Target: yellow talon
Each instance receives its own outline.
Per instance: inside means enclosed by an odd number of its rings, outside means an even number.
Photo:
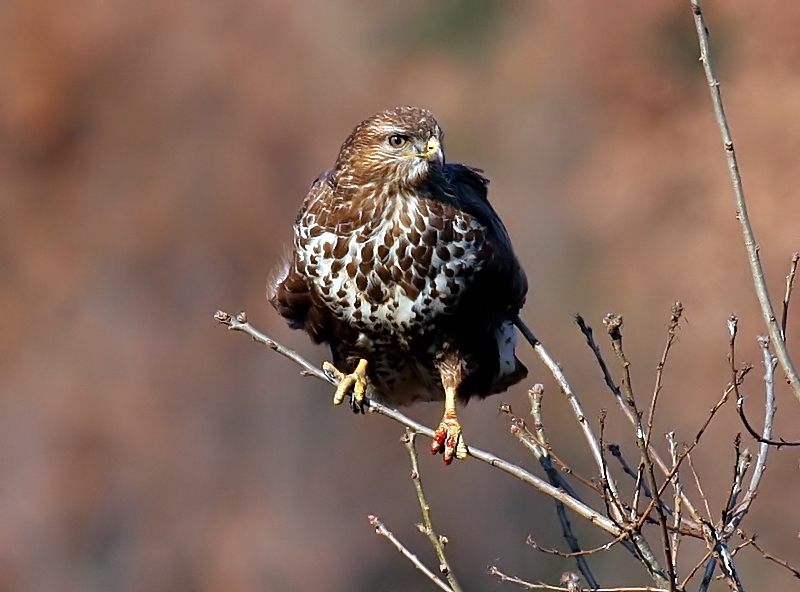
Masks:
[[[445,411],[444,416],[435,433],[431,445],[431,452],[434,454],[442,452],[445,464],[450,464],[454,458],[461,460],[468,456],[468,449],[462,434],[462,429],[456,415],[455,401],[456,399],[456,392],[454,388],[447,388],[445,392]]]
[[[337,405],[341,404],[348,392],[352,389],[352,404],[353,408],[356,412],[363,411],[363,407],[368,381],[366,372],[367,368],[367,360],[361,359],[353,373],[345,375],[328,362],[323,363],[323,369],[328,373],[335,377],[339,382],[333,398],[333,404]]]

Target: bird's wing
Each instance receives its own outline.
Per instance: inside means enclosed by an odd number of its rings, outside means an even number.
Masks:
[[[511,305],[519,310],[523,306],[528,287],[527,279],[515,255],[509,235],[502,221],[489,202],[487,189],[488,181],[481,173],[483,171],[461,164],[447,164],[444,168],[444,173],[453,191],[455,205],[460,209],[476,219],[488,229],[487,238],[492,247],[490,259],[486,263],[492,270],[499,284],[498,288],[508,290]]]
[[[294,226],[294,252],[291,258],[282,269],[277,280],[270,286],[269,301],[279,314],[284,317],[292,328],[306,330],[314,341],[318,343],[327,339],[329,323],[323,306],[316,299],[300,258],[299,252],[311,229],[306,227],[315,218],[306,216],[309,211],[317,208],[331,190],[329,182],[330,170],[321,175],[312,183]]]

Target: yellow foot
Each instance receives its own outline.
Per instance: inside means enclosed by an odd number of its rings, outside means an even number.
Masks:
[[[461,427],[455,415],[446,413],[438,427],[431,443],[431,454],[442,453],[445,464],[450,464],[454,457],[458,459],[465,459],[468,455],[468,450],[463,437]]]
[[[339,383],[333,398],[333,404],[337,405],[341,404],[348,392],[351,392],[351,407],[355,413],[364,413],[364,409],[365,395],[368,383],[366,374],[367,366],[367,361],[361,358],[354,372],[346,375],[340,371],[328,362],[323,362],[323,370],[330,375],[337,379]]]

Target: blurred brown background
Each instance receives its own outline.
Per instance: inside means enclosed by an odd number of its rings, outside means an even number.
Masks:
[[[430,107],[446,131],[447,157],[482,167],[492,180],[491,199],[504,218],[532,284],[524,318],[562,364],[592,416],[609,406],[609,438],[633,446],[571,315],[580,311],[597,330],[606,311],[625,315],[627,347],[640,400],[648,401],[672,301],[682,299],[687,315],[668,366],[656,431],[689,440],[728,382],[726,318],[732,311],[741,315],[741,359],[760,363],[755,337],[763,328],[750,281],[721,148],[700,66],[689,2],[413,0],[403,2],[217,1],[9,0],[0,5],[0,591],[412,591],[431,587],[366,522],[373,512],[433,566],[433,553],[413,525],[419,518],[399,426],[379,416],[358,417],[330,405],[331,391],[273,353],[215,325],[213,311],[247,309],[251,322],[319,363],[328,353],[287,329],[264,299],[267,278],[289,242],[291,222],[311,179],[332,164],[340,144],[358,120],[398,103]],[[791,253],[800,248],[800,3],[735,1],[706,3],[712,42],[770,288],[779,300]],[[572,563],[539,555],[523,543],[528,533],[544,544],[564,546],[548,498],[477,462],[443,464],[423,454],[421,467],[439,531],[448,535],[451,562],[467,590],[510,589],[484,573],[489,562],[524,577],[554,582]],[[798,452],[773,450],[763,490],[744,526],[771,551],[799,564]],[[461,415],[469,442],[535,469],[496,411],[503,401],[524,412],[526,386],[469,407]],[[725,498],[732,471],[732,438],[741,428],[728,405],[694,457],[716,513]],[[577,468],[593,473],[578,430],[552,380],[526,347],[520,355],[547,389],[546,416],[556,449]],[[756,590],[792,589],[797,582],[747,549],[741,559],[744,584]],[[641,568],[620,549],[591,559],[604,585],[647,583]],[[798,438],[799,404],[780,389],[778,431]],[[745,385],[752,420],[762,421],[760,366]],[[603,543],[603,534],[575,520],[585,545]],[[422,405],[408,412],[431,425],[440,407]],[[800,357],[800,314],[793,315],[789,343]],[[686,562],[702,549],[686,545]]]

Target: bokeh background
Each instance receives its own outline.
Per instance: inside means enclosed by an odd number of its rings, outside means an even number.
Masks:
[[[491,199],[504,219],[532,283],[524,318],[562,364],[592,417],[609,407],[608,439],[621,442],[632,460],[636,453],[572,317],[578,311],[598,329],[609,310],[625,317],[625,340],[640,401],[648,402],[673,300],[684,302],[686,317],[668,365],[655,431],[689,440],[728,382],[726,317],[740,314],[740,361],[760,362],[755,336],[764,331],[750,281],[721,147],[701,71],[689,2],[435,0],[392,2],[77,0],[8,0],[0,9],[0,591],[409,591],[431,586],[372,530],[365,516],[374,512],[431,566],[436,562],[414,524],[419,518],[399,426],[379,416],[358,417],[330,405],[330,390],[281,357],[213,323],[214,311],[246,309],[254,324],[319,364],[327,352],[287,329],[265,300],[266,280],[289,245],[291,223],[311,179],[331,165],[341,142],[358,121],[383,108],[408,103],[432,108],[445,129],[448,159],[482,167],[491,179]],[[730,1],[706,3],[715,56],[770,288],[779,300],[791,253],[800,248],[800,3]],[[482,464],[467,461],[448,467],[425,453],[421,465],[437,528],[448,537],[450,559],[466,590],[513,589],[485,574],[488,563],[530,579],[554,582],[571,564],[525,546],[528,533],[544,544],[564,547],[549,498]],[[523,346],[519,354],[531,369],[530,383],[466,408],[461,416],[469,442],[536,470],[496,409],[505,401],[522,414],[529,384],[544,382],[546,425],[560,455],[590,475],[594,472],[573,417],[542,365]],[[763,489],[744,525],[768,550],[799,564],[798,452],[773,450]],[[731,479],[734,435],[742,429],[728,404],[696,453],[695,462],[716,518]],[[603,585],[647,584],[641,568],[620,549],[590,559]],[[741,557],[742,579],[753,590],[789,590],[797,582],[747,549]],[[799,404],[780,387],[778,432],[798,438]],[[754,422],[762,421],[760,366],[743,387]],[[420,405],[408,413],[430,425],[439,418],[439,405]],[[585,545],[606,542],[601,532],[575,521]],[[800,315],[790,321],[790,344],[800,357]],[[687,564],[703,550],[688,543],[683,550]]]

